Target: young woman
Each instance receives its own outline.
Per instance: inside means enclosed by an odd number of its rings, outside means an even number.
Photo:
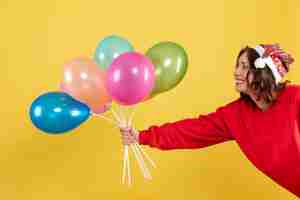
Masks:
[[[171,123],[166,123],[159,126],[152,126],[146,130],[140,131],[138,135],[134,136],[133,132],[129,129],[121,129],[123,144],[130,144],[137,141],[141,144],[156,148],[163,150],[180,149],[188,149],[201,148],[231,140],[235,140],[243,152],[252,163],[260,170],[276,182],[291,192],[300,197],[300,134],[299,130],[300,120],[300,86],[291,84],[287,81],[283,82],[282,80],[284,76],[289,70],[290,64],[294,61],[292,57],[281,49],[277,43],[272,45],[259,45],[254,48],[246,47],[240,51],[238,55],[234,74],[236,90],[240,93],[240,98],[224,106],[220,107],[214,112],[194,118],[186,119]]]

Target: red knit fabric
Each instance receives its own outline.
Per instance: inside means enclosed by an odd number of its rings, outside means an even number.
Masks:
[[[252,163],[260,170],[280,185],[296,195],[300,198],[300,135],[299,131],[300,111],[300,86],[296,85],[288,85],[280,94],[275,102],[265,111],[260,110],[259,108],[240,98],[226,105],[219,108],[214,112],[194,118],[186,119],[172,123],[168,123],[158,126],[152,126],[146,130],[140,131],[139,138],[139,143],[163,150],[180,149],[191,149],[200,148],[231,140],[235,140],[243,152]]]

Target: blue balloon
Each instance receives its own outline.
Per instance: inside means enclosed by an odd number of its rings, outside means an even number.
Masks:
[[[82,123],[88,119],[90,115],[90,108],[86,105],[76,100],[68,94],[61,92],[49,92],[44,94],[43,94],[33,101],[30,110],[30,114],[31,120],[36,127],[41,130],[45,132],[50,133],[57,134],[69,131],[77,127]]]
[[[116,58],[120,55],[126,52],[132,52],[134,49],[130,42],[124,38],[114,35],[106,37],[101,41],[100,41],[96,48],[94,56],[94,58],[96,62],[100,67],[102,69],[106,70],[110,65],[113,61]]]

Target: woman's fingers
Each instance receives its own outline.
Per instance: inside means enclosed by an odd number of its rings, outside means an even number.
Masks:
[[[121,134],[122,142],[124,145],[129,145],[136,142],[136,138],[132,132],[133,131],[129,128],[121,128],[120,130]]]

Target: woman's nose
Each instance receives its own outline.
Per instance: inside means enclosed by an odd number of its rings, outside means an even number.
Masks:
[[[241,73],[240,72],[237,67],[236,69],[235,67],[234,74],[235,77],[240,76]]]
[[[241,67],[237,66],[235,69],[234,74],[236,76],[241,76],[243,73]]]

